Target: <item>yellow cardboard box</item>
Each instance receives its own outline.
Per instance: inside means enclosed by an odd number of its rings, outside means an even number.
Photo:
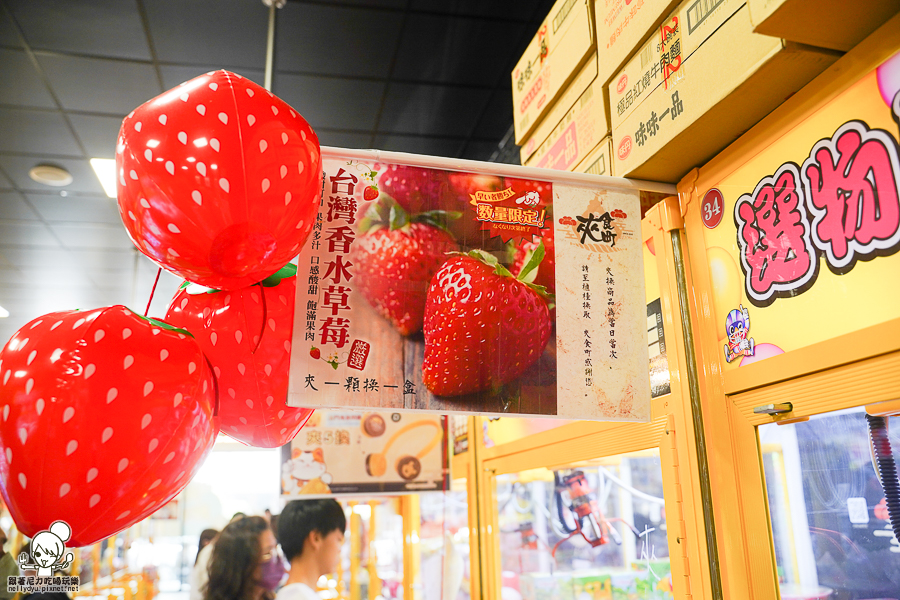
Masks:
[[[597,45],[599,64],[598,77],[605,83],[617,72],[650,31],[655,30],[677,4],[679,0],[594,0],[594,20],[596,25]]]
[[[584,62],[594,55],[594,32],[591,14],[591,0],[557,0],[547,17],[511,74],[515,137],[517,145],[522,143],[577,74]]]
[[[680,5],[661,25],[655,33],[609,83],[608,92],[612,128],[616,128],[661,84],[668,87],[674,86],[683,74],[680,67],[701,45],[708,38],[745,4],[745,0],[687,0]]]
[[[743,6],[729,18],[675,69],[668,72],[665,82],[655,86],[626,118],[613,125],[614,169],[617,175],[663,181],[677,181],[692,168],[706,162],[835,61],[840,54],[753,33],[747,7]],[[662,49],[670,51],[677,34]]]
[[[900,3],[896,0],[866,0],[851,3],[844,0],[749,0],[750,17],[756,33],[779,37],[792,41],[847,52],[900,10]]]
[[[531,156],[526,164],[537,167],[571,171],[610,132],[603,92],[603,85],[599,79],[595,79],[553,129],[548,136]]]
[[[613,176],[612,165],[612,140],[611,136],[607,136],[572,170],[579,172],[597,175]]]

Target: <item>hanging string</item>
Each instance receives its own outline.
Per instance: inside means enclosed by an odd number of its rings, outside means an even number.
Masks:
[[[158,267],[158,271],[151,291],[150,297],[149,299],[143,316],[147,317],[149,310],[157,285],[159,281],[162,269]]]

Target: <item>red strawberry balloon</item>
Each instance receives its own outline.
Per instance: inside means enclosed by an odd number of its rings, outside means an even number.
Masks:
[[[458,247],[452,236],[444,228],[447,219],[457,215],[436,211],[409,216],[403,208],[388,197],[382,196],[381,200],[370,207],[360,225],[361,236],[356,239],[351,251],[351,260],[356,266],[356,285],[367,301],[403,335],[410,335],[422,329],[427,293],[432,276]]]
[[[296,278],[296,265],[289,264],[278,272],[256,285],[228,292],[207,291],[201,288],[200,293],[194,293],[193,286],[182,286],[171,302],[165,320],[193,333],[212,365],[217,378],[220,392],[219,422],[222,433],[252,446],[270,448],[283,446],[291,441],[313,413],[312,409],[287,407],[287,399]]]
[[[140,317],[122,305],[82,312],[70,311],[47,314],[22,327],[0,352],[0,488],[14,520],[22,532],[30,537],[61,519],[73,529],[69,546],[87,546],[127,528],[162,507],[188,484],[214,443],[217,431],[213,416],[215,401],[214,380],[199,346],[187,333],[160,322]]]
[[[436,395],[453,396],[497,389],[521,376],[542,354],[550,336],[551,327],[545,289],[521,281],[539,265],[543,255],[543,246],[539,246],[530,263],[524,267],[517,280],[491,255],[478,250],[450,258],[435,275],[428,292],[424,323],[425,350],[423,370],[423,380],[427,388]]]
[[[116,158],[119,212],[130,237],[139,250],[159,264],[187,280],[216,289],[236,289],[254,284],[275,272],[297,254],[314,225],[318,205],[321,162],[318,138],[304,119],[285,102],[249,80],[227,71],[214,71],[189,81],[140,106],[124,119],[119,135]]]

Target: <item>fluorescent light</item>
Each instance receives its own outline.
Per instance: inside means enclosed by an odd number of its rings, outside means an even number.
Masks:
[[[0,307],[0,318],[5,318],[9,317],[10,313],[5,309],[1,306]]]
[[[115,173],[116,163],[115,159],[111,159],[91,158],[90,163],[107,196],[111,198],[116,198],[116,180]]]

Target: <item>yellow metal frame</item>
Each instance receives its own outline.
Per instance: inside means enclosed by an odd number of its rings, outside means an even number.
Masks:
[[[779,598],[774,550],[757,425],[774,422],[796,422],[817,414],[858,406],[879,404],[871,411],[887,413],[900,407],[883,403],[897,399],[900,388],[900,319],[844,335],[724,373],[721,346],[718,342],[710,272],[705,257],[704,227],[699,208],[704,191],[713,187],[747,159],[791,129],[800,119],[821,107],[900,48],[900,16],[895,17],[842,58],[831,69],[804,88],[707,165],[689,174],[678,186],[687,241],[688,287],[691,291],[690,314],[693,323],[703,418],[708,446],[711,485],[724,597],[735,600]],[[754,415],[754,406],[790,401],[794,410],[782,416]]]
[[[472,543],[472,597],[500,600],[501,582],[496,476],[544,467],[553,469],[612,455],[658,448],[661,461],[668,527],[667,532],[675,596],[680,600],[711,597],[710,569],[707,554],[707,530],[701,506],[700,475],[688,384],[678,289],[672,266],[677,257],[671,235],[682,227],[677,198],[672,197],[652,208],[642,222],[642,240],[652,240],[656,253],[663,323],[666,334],[671,393],[655,399],[651,402],[651,421],[647,423],[597,422],[576,421],[511,442],[489,448],[484,448],[483,417],[472,417],[469,426],[469,451],[453,459],[454,474],[466,472],[468,481],[471,535],[478,540],[479,564],[475,565],[476,545]],[[475,589],[475,581],[480,582],[481,591]]]

